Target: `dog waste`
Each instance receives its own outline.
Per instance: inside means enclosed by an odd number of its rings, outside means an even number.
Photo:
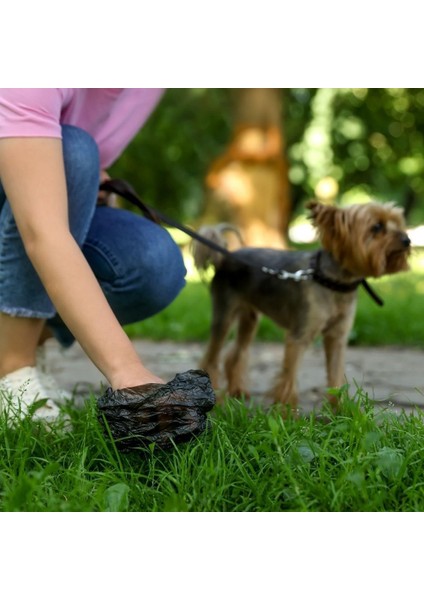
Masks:
[[[165,384],[149,384],[116,390],[109,388],[98,400],[99,419],[105,426],[105,421],[118,448],[123,451],[129,451],[154,443],[160,447],[166,449],[197,436],[204,432],[207,426],[207,414],[215,404],[215,395],[208,374],[201,370],[191,370],[176,375],[174,379]]]

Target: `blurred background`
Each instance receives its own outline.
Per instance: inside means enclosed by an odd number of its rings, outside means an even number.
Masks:
[[[190,89],[168,89],[148,122],[121,159],[110,170],[112,176],[127,178],[147,203],[191,226],[206,222],[231,221],[241,228],[248,244],[281,247],[290,246],[292,241],[307,241],[307,229],[298,240],[296,225],[303,222],[304,202],[315,196],[325,202],[347,203],[367,201],[370,197],[385,201],[392,200],[404,207],[408,224],[414,227],[424,222],[424,88],[386,88]]]
[[[148,204],[194,228],[204,223],[228,221],[240,226],[248,244],[306,249],[315,246],[314,233],[306,216],[305,202],[314,196],[324,202],[345,204],[370,200],[393,201],[404,207],[413,247],[410,272],[372,281],[373,288],[384,298],[384,309],[378,306],[360,289],[356,321],[350,336],[350,344],[424,346],[424,320],[422,316],[422,296],[424,289],[424,88],[291,88],[287,89],[245,88],[239,89],[168,89],[146,125],[123,156],[110,170],[111,176],[127,178]],[[187,236],[171,229],[171,233],[181,246],[188,271],[187,284],[183,291],[167,309],[142,323],[126,326],[129,335],[155,339],[202,340],[208,339],[210,324],[210,298],[208,287],[193,267]],[[262,340],[281,340],[282,331],[264,316],[257,337]]]

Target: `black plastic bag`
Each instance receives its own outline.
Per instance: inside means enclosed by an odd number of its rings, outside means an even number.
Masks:
[[[104,423],[103,418],[105,418],[115,443],[120,450],[127,451],[154,443],[163,448],[173,447],[173,443],[184,442],[204,432],[207,426],[207,414],[215,405],[215,395],[208,374],[201,370],[190,370],[176,375],[174,379],[165,384],[149,384],[116,390],[108,388],[102,397],[98,399],[99,418]]]

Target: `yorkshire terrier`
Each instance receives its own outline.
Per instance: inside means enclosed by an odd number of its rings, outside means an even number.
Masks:
[[[327,382],[329,388],[339,388],[344,382],[345,351],[356,310],[358,285],[363,284],[369,289],[365,281],[367,277],[378,277],[407,270],[411,242],[405,230],[404,210],[389,203],[382,204],[375,202],[341,208],[310,201],[307,206],[322,247],[312,251],[281,250],[253,247],[243,247],[223,254],[195,241],[193,245],[193,255],[196,268],[202,270],[213,264],[215,272],[211,285],[212,311],[211,335],[201,366],[210,376],[214,387],[218,388],[219,356],[233,323],[238,319],[238,325],[235,342],[225,361],[225,371],[228,384],[228,395],[235,397],[248,396],[244,383],[249,347],[254,338],[260,314],[266,315],[278,325],[286,329],[285,350],[282,370],[270,392],[275,403],[281,403],[296,411],[298,402],[297,375],[301,360],[306,350],[318,335],[322,335],[326,360]],[[215,228],[202,227],[198,234],[226,247],[225,223]],[[329,402],[336,408],[337,396],[329,395]]]

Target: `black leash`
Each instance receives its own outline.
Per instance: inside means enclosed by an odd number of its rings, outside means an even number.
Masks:
[[[361,283],[361,284],[370,296],[379,306],[383,306],[384,302],[371,287],[365,279],[363,279]]]
[[[114,193],[125,199],[140,209],[146,218],[158,224],[164,223],[182,231],[192,238],[220,253],[234,258],[234,254],[224,247],[201,235],[194,230],[142,202],[130,184],[124,180],[118,179],[111,179],[100,183],[99,190]],[[361,284],[371,297],[379,306],[383,306],[384,302],[372,289],[364,278],[352,284],[345,284],[329,279],[319,272],[319,265],[320,251],[316,256],[312,258],[310,268],[304,272],[299,271],[294,273],[270,269],[266,267],[260,267],[263,273],[276,277],[283,280],[290,279],[297,281],[308,279],[312,279],[325,287],[341,292],[349,292],[353,291]],[[237,257],[237,260],[250,267],[253,266],[250,262]]]
[[[168,216],[153,208],[148,206],[143,202],[139,198],[130,184],[125,181],[118,179],[111,179],[100,184],[100,190],[115,193],[125,199],[139,208],[147,218],[158,224],[162,222],[172,227],[179,229],[191,237],[217,251],[230,257],[232,254],[229,250],[202,236],[192,229],[184,225]],[[250,265],[250,263],[245,262]]]

